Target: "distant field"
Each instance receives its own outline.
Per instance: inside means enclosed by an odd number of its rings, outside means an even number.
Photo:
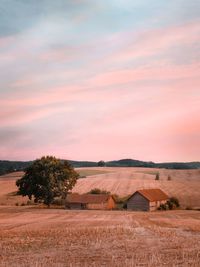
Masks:
[[[98,267],[102,266],[121,267],[146,266],[144,267],[179,266],[198,267],[200,260],[200,212],[194,211],[173,211],[146,213],[142,212],[110,211],[72,211],[48,209],[42,209],[27,207],[0,207],[0,266],[3,267],[47,266],[52,267],[86,267],[91,266]]]
[[[200,208],[200,170],[172,170],[164,169],[142,168],[100,167],[94,167],[92,168],[80,168],[76,169],[80,174],[82,176],[88,176],[85,178],[79,179],[73,190],[74,192],[85,193],[89,191],[93,188],[99,188],[107,190],[114,194],[117,194],[121,196],[126,196],[131,194],[138,189],[149,188],[161,188],[170,196],[176,196],[180,201],[182,208]],[[28,199],[13,195],[17,189],[15,185],[16,179],[22,176],[23,172],[0,176],[0,205],[12,205],[26,203]],[[160,174],[160,181],[155,181],[156,172]],[[171,181],[167,181],[169,174],[171,178]]]
[[[102,169],[96,169],[90,168],[92,169],[77,168],[76,170],[79,174],[81,177],[87,176],[91,176],[95,175],[108,173],[109,171],[104,169],[100,170]]]

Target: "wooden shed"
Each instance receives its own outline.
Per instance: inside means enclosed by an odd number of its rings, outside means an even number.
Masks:
[[[127,203],[127,208],[128,210],[141,211],[153,211],[158,209],[158,208],[161,204],[165,204],[169,198],[161,189],[144,189],[142,190],[138,190],[135,192],[128,198]]]
[[[83,194],[81,195],[77,193],[72,193],[67,195],[66,204],[66,208],[73,209],[91,209],[108,210],[113,209],[117,206],[116,205],[115,201],[111,195],[103,194]]]

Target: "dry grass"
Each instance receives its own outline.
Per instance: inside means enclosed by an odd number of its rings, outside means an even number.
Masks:
[[[76,266],[114,266],[119,267],[123,266],[127,267],[136,266],[199,266],[200,258],[200,213],[193,211],[180,211],[145,213],[141,212],[105,211],[74,211],[39,209],[23,207],[2,207],[0,210],[0,266],[5,267],[24,266]]]

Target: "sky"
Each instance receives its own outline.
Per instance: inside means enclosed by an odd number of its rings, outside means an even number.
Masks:
[[[129,158],[159,162],[168,161],[191,161],[200,160],[200,15],[200,1],[194,0],[83,0],[0,0],[0,160],[31,160],[46,155],[53,155],[60,158],[78,160],[109,160]]]

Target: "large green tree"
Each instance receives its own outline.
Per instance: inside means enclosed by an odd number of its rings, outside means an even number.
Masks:
[[[62,161],[52,156],[45,156],[40,159],[35,160],[32,165],[27,168],[24,176],[16,181],[16,184],[18,188],[18,194],[24,196],[28,196],[31,200],[33,197],[36,204],[38,201],[42,201],[49,206],[53,201],[55,197],[59,197],[64,198],[66,197],[68,191],[72,189],[74,185],[75,185],[79,175],[70,164],[66,161]]]

